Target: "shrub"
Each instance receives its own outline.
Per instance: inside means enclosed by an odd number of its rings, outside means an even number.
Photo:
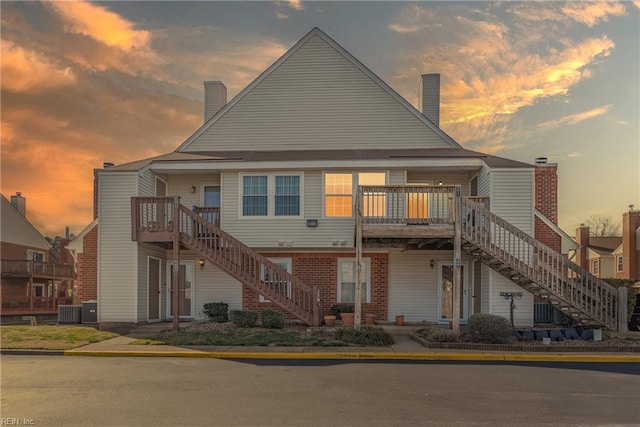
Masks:
[[[228,304],[223,302],[215,302],[211,303],[204,304],[204,308],[203,313],[207,316],[213,321],[219,323],[224,323],[229,320],[228,313]]]
[[[338,328],[333,333],[333,338],[340,341],[365,346],[379,346],[390,345],[394,343],[394,341],[390,334],[386,333],[382,328],[372,327],[362,327],[361,329],[347,328]]]
[[[261,319],[263,328],[276,329],[283,329],[285,320],[282,314],[273,310],[265,310],[261,312]]]
[[[460,341],[459,336],[451,330],[443,329],[439,327],[428,327],[416,331],[416,334],[421,337],[426,341],[431,342],[456,342]]]
[[[336,320],[341,320],[341,313],[354,313],[356,307],[352,304],[336,304],[331,307],[331,313],[336,316]]]
[[[469,317],[469,333],[472,342],[499,344],[506,343],[508,342],[511,334],[511,323],[505,318],[500,316],[489,314],[475,314]]]
[[[235,310],[230,310],[230,320],[236,325],[240,327],[254,327],[257,321],[257,314],[255,311]]]

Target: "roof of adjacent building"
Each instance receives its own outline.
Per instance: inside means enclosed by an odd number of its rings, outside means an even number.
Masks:
[[[589,240],[588,248],[600,254],[610,254],[614,252],[622,243],[622,237],[616,236],[614,237],[590,237]]]

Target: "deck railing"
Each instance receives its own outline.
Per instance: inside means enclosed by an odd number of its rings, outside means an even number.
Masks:
[[[541,288],[595,320],[613,330],[620,328],[625,321],[620,318],[622,314],[626,320],[626,314],[622,312],[619,301],[625,288],[617,289],[570,261],[565,257],[491,212],[487,207],[469,200],[461,199],[462,238],[536,283]]]
[[[179,198],[163,197],[132,198],[133,223],[135,228],[134,241],[139,232],[178,233],[180,243],[190,249],[199,253],[205,258],[236,279],[250,287],[268,299],[309,324],[319,325],[321,316],[320,307],[320,289],[316,286],[309,286],[276,264],[272,262],[207,220],[207,215],[217,213],[217,208],[208,208],[202,211],[187,208],[179,203]]]
[[[59,297],[41,297],[35,296],[31,297],[27,296],[2,296],[1,299],[2,314],[18,314],[41,313],[56,313],[59,305],[73,304],[73,298]]]
[[[358,186],[358,193],[362,209],[362,220],[364,224],[408,224],[412,225],[449,224],[453,223],[452,206],[455,186],[438,186],[416,185],[392,186],[386,185],[384,186]]]
[[[1,261],[2,275],[6,277],[39,277],[37,276],[65,279],[74,279],[75,277],[74,265],[59,264],[29,260],[16,260],[2,259]]]

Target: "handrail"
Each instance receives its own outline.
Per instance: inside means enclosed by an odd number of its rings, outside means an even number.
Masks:
[[[357,196],[361,202],[362,210],[362,219],[364,224],[405,224],[410,225],[433,224],[453,224],[452,209],[453,196],[456,186],[405,185],[401,186],[383,185],[372,186],[366,185],[358,187]]]
[[[592,275],[587,271],[488,210],[488,208],[472,201],[463,199],[461,203],[462,207],[462,237],[482,250],[534,282],[543,289],[567,303],[592,319],[613,330],[617,330],[620,311],[618,304],[618,290],[602,280]]]
[[[73,265],[60,264],[30,260],[21,260],[1,259],[1,267],[2,275],[7,276],[35,276],[50,277],[64,279],[75,279],[75,270]]]
[[[135,233],[144,232],[179,232],[181,243],[188,248],[198,252],[205,258],[233,277],[255,290],[268,299],[309,324],[320,325],[320,314],[319,287],[307,285],[296,277],[222,230],[201,213],[211,213],[219,208],[204,208],[207,210],[190,209],[180,203],[174,213],[174,198],[148,197],[146,198],[132,198],[132,215]],[[177,212],[177,225],[172,221]]]

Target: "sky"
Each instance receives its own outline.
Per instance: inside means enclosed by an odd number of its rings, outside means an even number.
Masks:
[[[1,192],[8,197],[19,190],[27,199],[27,217],[46,236],[62,235],[66,225],[77,235],[92,219],[93,170],[107,161],[119,164],[173,151],[203,123],[203,80],[222,80],[231,99],[315,26],[322,29],[417,108],[419,75],[427,73],[441,73],[441,128],[466,148],[530,163],[542,156],[559,166],[559,225],[572,236],[577,225],[596,215],[610,216],[617,222],[630,204],[640,207],[640,1],[608,2],[307,2],[303,1],[249,2],[1,2]]]

